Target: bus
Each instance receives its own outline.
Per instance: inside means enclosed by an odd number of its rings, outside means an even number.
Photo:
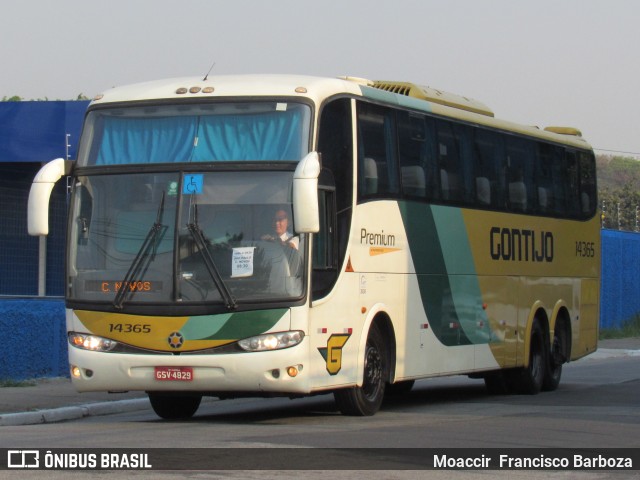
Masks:
[[[76,160],[56,159],[44,165],[33,182],[29,198],[29,234],[48,234],[48,199],[55,182],[66,176],[70,186],[66,261],[65,296],[71,381],[78,391],[145,391],[160,418],[191,418],[204,397],[275,396],[299,397],[332,392],[343,415],[375,415],[385,396],[409,391],[417,379],[457,374],[483,379],[489,392],[534,394],[559,387],[563,365],[597,349],[600,253],[594,153],[576,128],[524,126],[497,119],[489,108],[475,100],[406,82],[279,75],[223,76],[180,78],[112,88],[95,97],[87,109]]]

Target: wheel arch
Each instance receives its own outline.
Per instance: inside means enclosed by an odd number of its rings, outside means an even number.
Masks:
[[[389,368],[387,382],[392,382],[395,377],[396,363],[397,356],[396,351],[397,348],[395,330],[391,318],[382,305],[377,305],[371,309],[363,327],[359,345],[357,380],[358,386],[362,386],[364,367],[364,355],[360,353],[365,351],[368,334],[372,328],[378,328],[385,339],[386,352],[389,363]]]
[[[540,301],[535,302],[530,310],[525,330],[524,341],[523,365],[526,369],[529,365],[531,340],[532,329],[535,322],[539,322],[543,333],[545,343],[549,349],[550,335],[550,327],[549,318],[542,302]]]

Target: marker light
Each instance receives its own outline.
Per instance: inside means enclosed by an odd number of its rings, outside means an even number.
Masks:
[[[238,345],[244,350],[253,352],[258,351],[264,351],[282,349],[292,347],[300,343],[304,337],[304,332],[300,331],[290,331],[284,332],[272,333],[251,337],[238,341]]]
[[[75,347],[85,350],[107,352],[113,350],[117,345],[116,341],[92,335],[72,332],[68,334],[69,343]]]

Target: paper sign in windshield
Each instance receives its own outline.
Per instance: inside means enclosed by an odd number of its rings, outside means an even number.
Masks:
[[[253,275],[254,257],[254,253],[255,247],[240,247],[238,248],[233,248],[232,261],[232,272],[231,277],[236,278],[249,277]]]

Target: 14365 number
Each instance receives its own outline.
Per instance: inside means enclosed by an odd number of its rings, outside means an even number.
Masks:
[[[595,242],[576,241],[576,257],[591,258],[595,256]]]
[[[126,324],[109,324],[109,332],[130,333],[151,333],[151,325],[147,324],[130,324],[124,323]]]

